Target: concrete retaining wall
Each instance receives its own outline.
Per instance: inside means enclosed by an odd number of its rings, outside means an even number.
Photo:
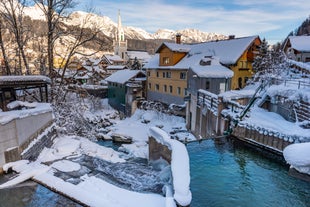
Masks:
[[[0,124],[0,168],[6,163],[20,159],[20,154],[29,144],[32,140],[36,137],[45,129],[53,123],[53,118],[52,111],[47,112],[34,115],[16,118],[5,124]]]

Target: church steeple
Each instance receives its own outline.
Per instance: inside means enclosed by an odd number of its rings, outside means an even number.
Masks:
[[[118,12],[118,25],[115,37],[114,51],[115,55],[119,55],[120,57],[124,59],[125,52],[127,51],[127,40],[125,40],[125,34],[122,25],[120,13],[120,9]]]

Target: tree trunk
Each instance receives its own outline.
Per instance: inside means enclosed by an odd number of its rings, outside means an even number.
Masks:
[[[0,20],[0,43],[1,51],[2,53],[5,66],[6,75],[11,75],[10,67],[8,61],[6,54],[2,37],[2,23]]]
[[[53,62],[54,54],[53,56],[54,42],[54,38],[53,40],[54,32],[54,28],[55,28],[53,24],[53,0],[48,0],[47,16],[48,36],[48,68],[47,75],[50,76],[52,72],[54,67]]]

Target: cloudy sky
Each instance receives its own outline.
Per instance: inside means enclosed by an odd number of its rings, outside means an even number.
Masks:
[[[118,0],[76,0],[80,2],[77,8],[81,10],[85,10],[85,8],[94,8],[96,13],[101,15],[110,17],[113,21],[117,22],[117,15],[119,8],[121,12],[122,22],[123,26],[132,26],[141,28],[150,33],[154,33],[159,29],[167,29],[176,30],[190,28],[198,29],[205,32],[212,32],[227,35],[233,34],[237,37],[252,35],[260,35],[261,38],[266,38],[270,44],[282,40],[287,36],[289,32],[297,28],[310,14],[310,0],[144,0],[128,0],[124,1]]]

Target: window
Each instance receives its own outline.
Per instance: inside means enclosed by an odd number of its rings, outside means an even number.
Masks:
[[[163,73],[163,78],[167,77],[166,76],[166,73],[164,71]]]
[[[157,70],[156,75],[156,77],[159,77],[159,72]]]
[[[171,72],[166,72],[166,78],[171,78]]]
[[[148,84],[148,89],[151,89],[151,83]]]
[[[238,86],[240,90],[242,87],[242,77],[239,77],[238,80]]]
[[[188,94],[187,88],[184,88],[184,96],[187,96]]]
[[[173,93],[173,86],[171,84],[169,87],[169,92],[172,93]]]
[[[177,94],[180,95],[181,93],[181,88],[179,87],[177,87]]]
[[[222,93],[226,91],[226,86],[225,81],[224,83],[220,83],[220,92],[218,93]]]
[[[186,72],[180,72],[180,79],[186,79]]]
[[[164,85],[164,92],[167,92],[167,85]]]
[[[211,60],[202,59],[199,64],[203,66],[211,65]]]
[[[210,89],[210,81],[206,81],[206,85],[205,89],[208,90]]]
[[[163,64],[169,64],[170,60],[169,57],[163,57]]]
[[[155,90],[158,91],[159,91],[159,84],[155,84]]]

